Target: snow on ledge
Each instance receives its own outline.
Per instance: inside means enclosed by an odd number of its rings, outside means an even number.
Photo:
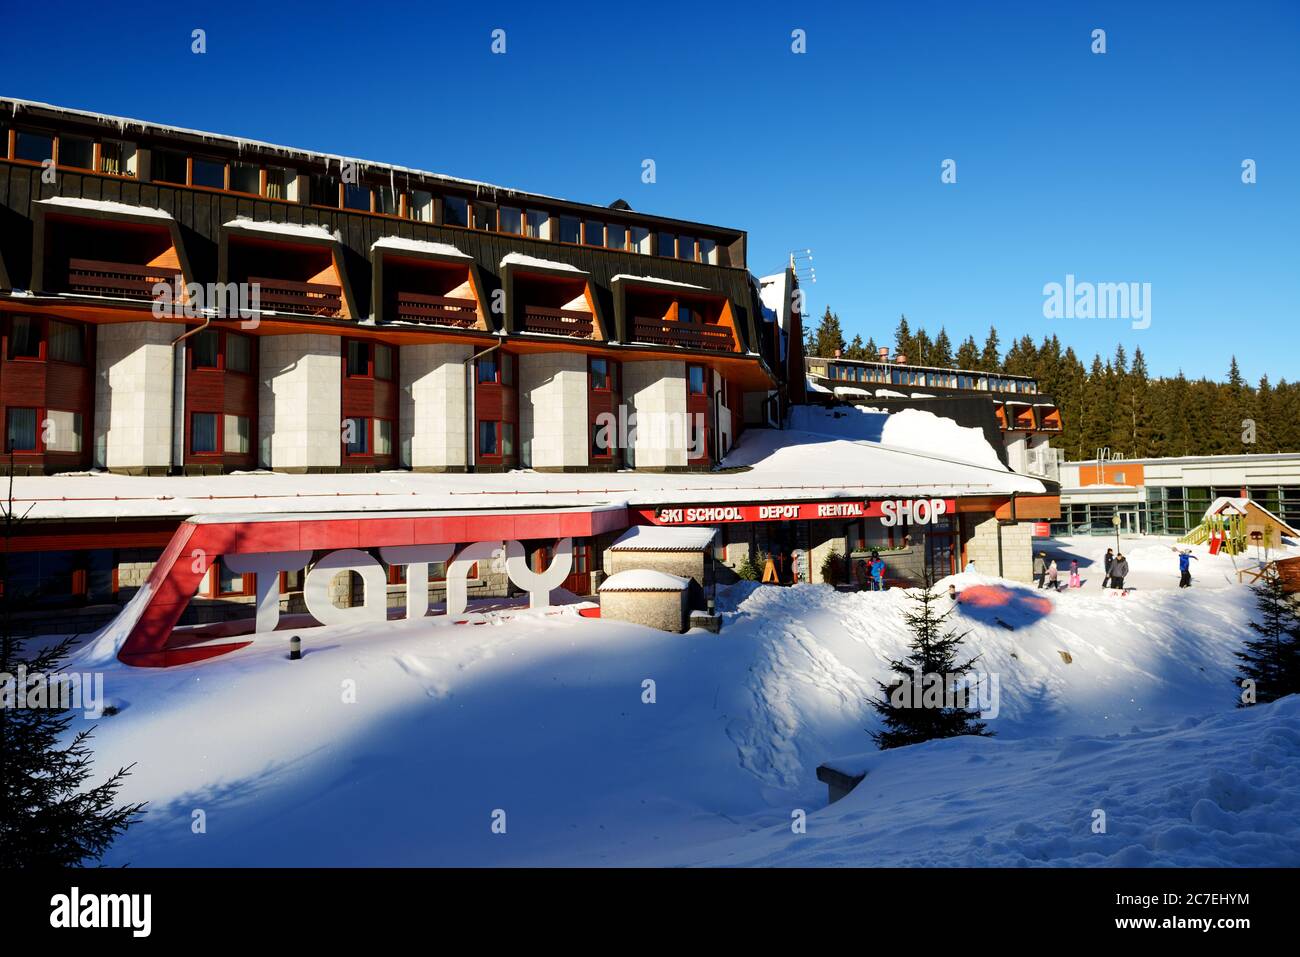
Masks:
[[[510,265],[563,271],[570,272],[580,275],[587,275],[586,272],[570,264],[546,260],[519,253],[511,253],[502,258],[500,265],[504,267]]]
[[[472,258],[451,244],[426,241],[394,236],[386,236],[372,243],[371,249],[404,251],[464,259],[468,260]]]
[[[610,547],[609,551],[696,551],[705,549],[710,545],[716,533],[714,528],[704,527],[633,526],[621,535]]]
[[[223,225],[227,228],[244,231],[269,233],[296,238],[324,239],[334,242],[341,242],[341,237],[338,232],[329,230],[323,226],[251,220],[245,217],[239,217]]]
[[[149,207],[144,207],[112,201],[59,196],[37,201],[41,205],[124,214],[129,214],[169,221],[173,220],[173,216],[165,210]]]
[[[648,591],[683,591],[690,585],[690,579],[650,569],[633,569],[616,573],[605,579],[599,587],[599,592]]]
[[[611,282],[624,281],[676,287],[708,291],[704,286],[647,276],[635,276],[628,274],[619,274],[612,277]]]

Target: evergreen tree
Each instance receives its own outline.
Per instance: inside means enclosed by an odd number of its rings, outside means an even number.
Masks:
[[[868,358],[860,334],[855,334],[854,338],[848,345],[844,351],[845,358],[857,360]]]
[[[911,362],[915,362],[912,336],[906,316],[902,314],[895,333],[895,354],[906,356]]]
[[[979,370],[990,373],[997,373],[1002,371],[1002,359],[1000,351],[1000,340],[996,329],[991,325],[984,344],[979,365]]]
[[[871,733],[872,740],[883,750],[935,739],[965,735],[992,736],[985,723],[978,720],[979,712],[968,707],[948,707],[958,702],[947,700],[944,690],[954,681],[961,685],[971,679],[976,658],[959,663],[959,653],[966,633],[958,633],[946,627],[953,609],[940,613],[935,605],[944,600],[933,589],[933,581],[927,576],[925,587],[910,592],[908,598],[916,604],[904,617],[913,635],[909,653],[904,659],[890,662],[896,677],[889,683],[878,682],[883,697],[870,702],[881,719],[883,730]],[[939,686],[937,697],[935,691],[936,680]]]
[[[865,346],[865,351],[869,359],[874,360],[878,360],[879,356],[879,349],[873,337],[869,337]]]
[[[26,655],[23,640],[11,635],[11,602],[18,598],[8,586],[0,594],[0,710],[0,868],[61,867],[84,866],[98,861],[116,838],[132,824],[144,809],[142,804],[116,805],[116,795],[130,768],[120,769],[100,785],[87,787],[91,773],[90,728],[68,735],[76,713],[60,704],[70,703],[66,694],[60,694],[57,676],[74,642],[73,636]],[[26,517],[14,514],[12,490],[13,465],[11,452],[9,467],[9,492],[3,514],[4,551],[0,558],[0,580],[9,585],[10,544],[16,529]],[[27,707],[19,707],[19,675],[25,675],[23,691],[28,695]],[[47,690],[42,701],[32,700],[42,687]]]
[[[909,354],[909,360],[912,364],[921,365],[932,365],[933,344],[924,328],[919,328],[913,338],[913,352]]]
[[[954,364],[957,368],[969,370],[977,370],[981,369],[979,348],[973,336],[969,336],[961,344],[957,351]]]
[[[945,328],[941,327],[940,331],[936,337],[931,352],[930,360],[927,364],[948,369],[953,366],[953,355],[951,341]]]
[[[838,355],[842,355],[846,347],[838,315],[832,312],[828,305],[813,335],[811,355],[824,358],[833,358]]]
[[[1245,650],[1235,654],[1240,661],[1238,683],[1243,689],[1239,707],[1255,703],[1266,703],[1300,691],[1300,620],[1275,565],[1270,565],[1257,585],[1253,586],[1259,619],[1248,622],[1257,637],[1245,641]]]

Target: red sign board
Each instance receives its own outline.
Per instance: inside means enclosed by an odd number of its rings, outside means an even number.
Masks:
[[[841,499],[826,501],[734,505],[726,503],[674,506],[638,510],[640,523],[658,525],[710,525],[753,522],[883,518],[892,524],[908,521],[918,524],[929,524],[942,515],[955,513],[955,499],[930,499],[865,501]]]

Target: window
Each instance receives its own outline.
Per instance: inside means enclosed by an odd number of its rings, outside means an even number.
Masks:
[[[414,190],[409,194],[408,205],[409,216],[413,219],[431,223],[433,219],[433,196],[429,191]]]
[[[214,453],[218,451],[218,417],[216,413],[202,413],[196,412],[191,415],[191,453],[200,454]]]
[[[296,183],[296,176],[291,170],[277,167],[269,167],[266,171],[266,194],[268,198],[285,200],[295,198],[291,193],[291,186]]]
[[[192,185],[218,189],[226,189],[226,168],[224,162],[213,159],[195,157],[192,162]]]
[[[261,193],[261,168],[251,164],[237,162],[230,165],[230,190],[257,195]]]
[[[717,260],[716,253],[716,243],[712,240],[702,238],[698,240],[699,248],[699,260],[702,262],[712,263],[716,264]]]
[[[486,231],[495,232],[497,228],[497,209],[493,204],[475,203],[473,209],[474,228]]]
[[[182,185],[187,184],[187,161],[185,155],[175,151],[160,149],[154,149],[152,155],[151,178],[156,181]]]
[[[515,358],[511,355],[503,353],[500,361],[501,377],[501,384],[508,386],[513,385],[514,381]]]
[[[219,562],[216,567],[216,582],[215,595],[220,596],[245,594],[244,574],[240,573],[234,573],[226,566],[225,562]]]
[[[443,201],[443,220],[444,224],[463,227],[469,227],[469,213],[467,200],[461,197],[448,196]]]
[[[100,145],[100,170],[105,173],[116,175],[136,175],[136,149],[134,144],[118,140],[103,140]]]
[[[355,184],[345,184],[343,204],[345,208],[362,211],[371,211],[371,191],[369,187]]]
[[[508,207],[500,207],[500,232],[517,235],[522,233],[522,210],[518,208]]]
[[[369,454],[370,448],[369,425],[369,419],[364,417],[352,417],[344,420],[344,441],[346,454],[352,456]]]
[[[79,364],[84,363],[84,340],[82,327],[72,323],[50,319],[48,325],[48,359]]]
[[[8,358],[12,360],[19,359],[41,359],[41,338],[40,319],[29,316],[15,316],[11,321],[9,337]]]
[[[19,130],[15,132],[14,159],[25,160],[39,163],[53,158],[53,136],[49,134]]]
[[[510,422],[501,422],[502,448],[502,454],[504,459],[510,459],[514,457],[515,441],[515,424]]]
[[[611,391],[613,387],[612,363],[608,360],[601,358],[592,358],[590,362],[590,389],[598,391]]]
[[[346,375],[351,376],[369,376],[371,372],[369,364],[370,360],[370,352],[368,343],[355,340],[346,340]]]
[[[607,248],[621,250],[626,248],[627,230],[623,225],[609,224],[606,230],[606,240],[605,244]]]
[[[391,455],[393,440],[393,421],[384,419],[375,419],[375,455]]]
[[[609,429],[604,425],[593,423],[591,427],[591,448],[590,453],[593,458],[610,458],[612,454],[612,449],[609,442]]]
[[[251,372],[251,339],[243,335],[226,332],[225,337],[225,369],[230,372],[247,373]]]
[[[76,412],[57,410],[48,410],[45,423],[45,449],[50,452],[80,453],[82,449],[82,415]]]
[[[192,358],[191,366],[195,369],[219,369],[219,331],[214,329],[206,329],[192,337],[190,350]]]
[[[660,231],[657,235],[657,247],[658,255],[671,258],[675,256],[675,244],[676,238],[674,234]]]
[[[477,361],[477,381],[480,383],[494,383],[498,381],[499,377],[499,371],[495,355],[488,355],[479,358]]]
[[[398,202],[397,193],[391,185],[385,185],[374,188],[375,201],[375,212],[396,217],[398,213]]]
[[[694,395],[702,395],[706,394],[706,389],[705,368],[702,366],[692,365],[687,367],[688,379],[688,393]]]
[[[677,258],[683,260],[692,261],[696,258],[695,251],[695,238],[687,236],[679,236],[677,239]]]
[[[339,207],[339,192],[340,182],[338,178],[331,174],[316,174],[311,176],[310,185],[310,201],[317,205],[332,207]]]
[[[93,169],[94,142],[89,138],[64,134],[59,136],[59,165],[84,169]]]
[[[580,242],[580,222],[578,218],[570,216],[559,216],[559,240],[563,243],[567,243],[576,244]]]
[[[605,241],[604,236],[604,224],[600,222],[592,220],[585,220],[583,224],[583,242],[588,245],[603,246]]]
[[[224,418],[224,439],[223,443],[224,451],[228,454],[247,454],[250,450],[250,419],[245,416],[226,414]]]
[[[550,239],[549,222],[549,214],[544,211],[532,210],[527,210],[525,214],[525,235],[535,238]]]
[[[385,344],[374,344],[374,375],[375,379],[389,380],[393,379],[393,348]]]
[[[33,408],[12,408],[8,409],[6,451],[32,452],[37,451],[36,423],[37,419],[37,410]]]
[[[650,245],[651,232],[646,228],[642,227],[630,227],[630,233],[631,247],[633,251],[647,255],[651,252]]]
[[[499,434],[499,427],[500,423],[491,421],[481,420],[479,424],[479,454],[483,456],[490,456],[494,457],[500,455]]]

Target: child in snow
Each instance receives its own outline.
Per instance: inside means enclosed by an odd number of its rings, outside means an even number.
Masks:
[[[877,557],[872,563],[871,567],[872,583],[873,590],[881,591],[884,590],[884,576],[885,564],[882,558]]]
[[[1179,553],[1180,588],[1186,588],[1191,587],[1190,560],[1197,560],[1195,556],[1188,551],[1184,550]]]
[[[1041,551],[1035,557],[1033,563],[1033,575],[1037,582],[1037,588],[1043,589],[1047,570],[1046,553]]]
[[[1059,592],[1059,570],[1057,562],[1053,559],[1048,566],[1047,573],[1048,583],[1053,591]]]
[[[1124,581],[1129,571],[1129,566],[1127,560],[1123,554],[1116,554],[1114,561],[1110,569],[1110,582],[1112,588],[1124,590]]]
[[[1077,560],[1072,560],[1070,569],[1069,588],[1081,588],[1081,583],[1078,562]]]
[[[1112,549],[1108,548],[1104,558],[1104,576],[1102,582],[1102,587],[1106,588],[1110,586],[1111,578],[1111,571],[1114,561],[1114,554]]]

